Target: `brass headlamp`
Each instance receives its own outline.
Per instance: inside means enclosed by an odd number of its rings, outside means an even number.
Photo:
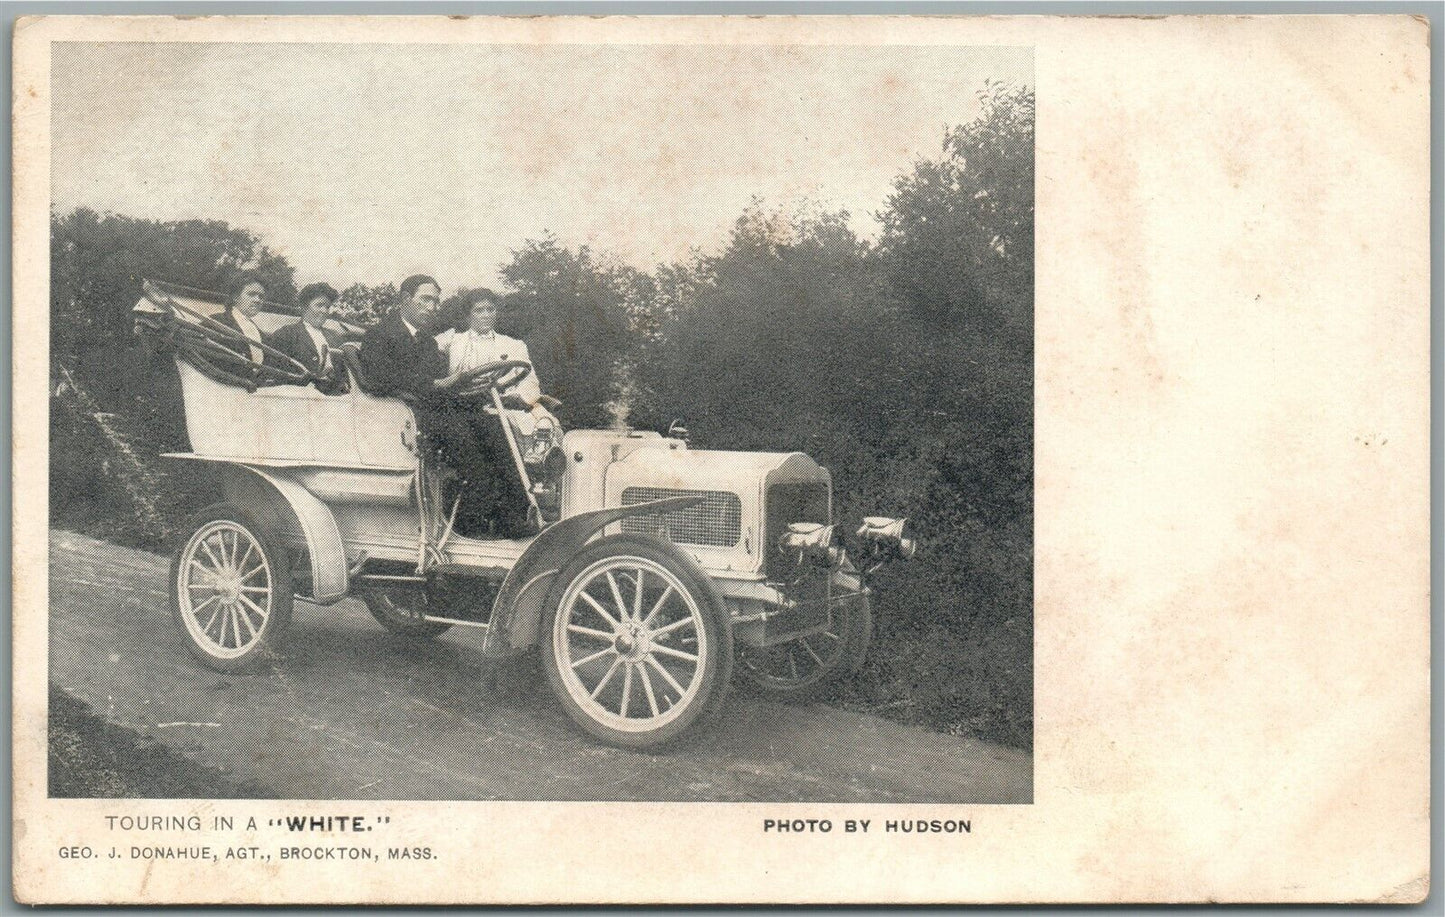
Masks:
[[[843,550],[834,544],[834,526],[817,523],[790,523],[786,531],[779,537],[779,548],[786,552],[798,551],[800,561],[804,556],[809,557],[820,563],[831,566],[840,562],[843,557]]]
[[[906,535],[906,518],[895,519],[887,517],[866,517],[856,534],[864,542],[885,553],[892,552],[904,560],[913,557],[917,550],[917,540]]]

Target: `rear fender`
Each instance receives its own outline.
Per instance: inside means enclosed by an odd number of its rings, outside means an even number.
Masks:
[[[553,581],[564,565],[596,534],[609,525],[628,517],[674,511],[702,502],[704,496],[683,496],[577,514],[552,525],[536,537],[523,553],[506,577],[495,601],[490,623],[483,642],[483,655],[502,658],[519,653],[537,643],[544,603]]]
[[[319,603],[333,602],[345,596],[349,588],[349,573],[345,549],[338,526],[329,508],[306,488],[285,476],[240,463],[224,465],[223,478],[227,499],[237,503],[278,531],[299,531],[305,539],[311,569],[312,599]]]

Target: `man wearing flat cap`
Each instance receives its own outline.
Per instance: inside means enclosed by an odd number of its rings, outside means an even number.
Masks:
[[[298,297],[302,310],[301,321],[279,328],[270,340],[271,345],[304,365],[317,378],[316,387],[324,393],[334,394],[345,390],[345,377],[331,354],[331,349],[335,344],[323,326],[330,316],[332,308],[339,298],[338,292],[327,283],[313,283],[303,288]]]

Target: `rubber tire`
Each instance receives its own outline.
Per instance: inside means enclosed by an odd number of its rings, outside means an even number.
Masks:
[[[650,535],[613,535],[588,544],[557,574],[545,603],[542,623],[542,665],[553,693],[574,723],[591,736],[621,748],[655,750],[698,737],[724,705],[733,672],[733,645],[730,615],[713,585],[698,564],[667,541]],[[570,695],[562,679],[553,643],[556,617],[561,600],[569,585],[592,564],[614,555],[632,555],[649,559],[667,568],[684,585],[698,603],[709,643],[718,649],[703,665],[703,683],[691,707],[684,714],[649,733],[624,732],[593,720]]]
[[[842,651],[829,667],[813,677],[796,684],[787,684],[768,678],[740,660],[738,666],[739,673],[747,684],[770,698],[787,702],[805,702],[813,700],[824,694],[846,675],[854,674],[861,668],[872,640],[873,625],[870,596],[866,592],[856,601],[848,603],[848,616],[838,627],[844,642]]]
[[[435,639],[452,628],[452,624],[432,622],[419,622],[394,616],[386,604],[389,600],[381,590],[365,589],[359,591],[359,595],[374,618],[391,633],[408,639],[429,640]]]
[[[294,590],[288,555],[275,536],[255,515],[235,504],[221,503],[206,507],[192,517],[186,530],[188,534],[175,551],[170,568],[169,591],[172,616],[191,654],[208,667],[221,672],[239,672],[256,665],[261,659],[274,657],[276,648],[292,618]],[[203,526],[214,521],[228,521],[244,527],[256,541],[272,570],[272,607],[255,646],[244,655],[231,659],[218,658],[208,653],[194,641],[185,623],[179,600],[179,577],[183,554],[191,538]]]

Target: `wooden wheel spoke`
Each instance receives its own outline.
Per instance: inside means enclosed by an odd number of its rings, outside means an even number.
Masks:
[[[632,612],[632,616],[635,621],[641,621],[641,607],[643,598],[644,584],[643,580],[644,576],[644,571],[640,566],[637,570],[636,585]]]
[[[825,665],[824,661],[811,647],[806,638],[801,638],[799,641],[805,650],[814,661],[821,667]]]
[[[244,642],[249,643],[255,639],[257,629],[251,620],[250,613],[244,608],[238,605],[237,608],[237,618],[238,624],[243,622],[246,627],[248,636]],[[238,641],[240,639],[239,626],[237,632]]]
[[[218,559],[212,550],[209,543],[210,535],[208,535],[200,541],[200,546],[211,560],[211,572],[217,572],[225,566],[222,561]],[[192,562],[198,564],[204,570],[206,566],[199,564],[198,558],[193,558]]]
[[[613,646],[609,646],[595,653],[571,663],[571,669],[576,669],[608,654],[613,652]]]
[[[672,585],[668,584],[661,595],[658,599],[642,622],[644,627],[650,626],[651,622],[674,591]]]
[[[265,572],[265,564],[260,564],[249,571],[241,575],[240,579],[243,583],[259,572]]]
[[[648,673],[646,665],[639,665],[638,671],[642,681],[645,695],[647,699],[652,716],[657,717],[660,713],[657,703],[651,679]]]
[[[632,687],[634,666],[631,663],[625,664],[623,688],[621,701],[619,715],[626,719],[629,706]]]
[[[675,690],[679,697],[685,694],[686,690],[666,668],[653,657],[649,655],[645,661],[656,669],[662,676],[665,681]]]
[[[598,639],[606,640],[610,643],[616,636],[612,633],[603,631],[574,624],[568,624],[567,627],[568,632],[575,633]]]
[[[590,698],[595,700],[609,682],[622,662],[622,658],[619,655],[614,661],[602,678],[592,690],[590,694]]]
[[[656,644],[651,645],[651,652],[696,663],[698,659],[697,655],[687,653],[664,645]]]
[[[610,570],[606,572],[606,578],[608,585],[618,609],[620,619],[624,620],[629,617],[627,605],[622,596],[613,573]]]
[[[244,595],[238,597],[240,602],[248,606],[262,617],[263,622],[268,615],[267,611],[261,607],[251,599]]]
[[[236,562],[235,566],[237,570],[243,569],[247,560],[252,556],[255,542],[248,538],[246,544],[246,549],[244,555]]]
[[[621,625],[619,621],[614,618],[604,609],[600,603],[584,590],[579,592],[579,596],[583,599],[615,629],[619,629]]]
[[[201,629],[202,634],[209,636],[209,632],[222,611],[223,606],[218,604],[211,614],[206,623]]]
[[[231,611],[231,607],[225,603],[220,606],[220,615],[217,623],[218,629],[215,641],[221,648],[226,648],[227,630],[229,626]]]
[[[683,618],[650,632],[650,637],[655,639],[677,630],[686,625],[695,625],[694,619],[691,616]]]
[[[219,594],[216,594],[198,604],[192,606],[191,611],[193,618],[199,619],[200,611],[213,602],[219,602],[220,598]],[[219,612],[219,605],[212,613],[212,617],[209,619],[205,629],[209,627],[214,620],[215,615]]]

